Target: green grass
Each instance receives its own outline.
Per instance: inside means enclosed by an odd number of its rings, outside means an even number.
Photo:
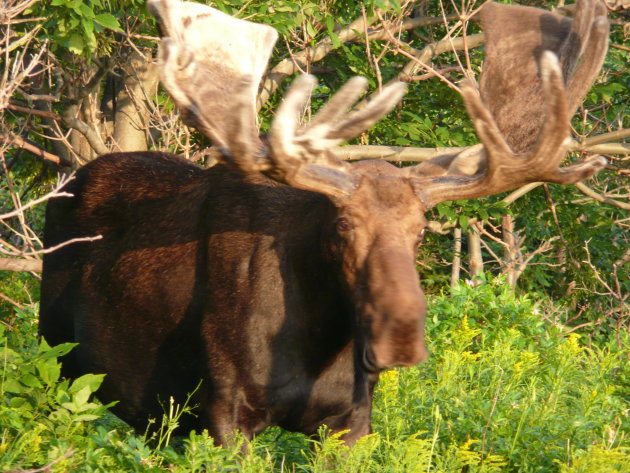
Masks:
[[[36,339],[36,303],[12,312],[0,330],[0,360],[2,364],[0,420],[0,471],[35,469],[50,465],[50,471],[111,472],[173,471],[178,472],[268,472],[529,472],[592,473],[630,472],[629,412],[630,374],[628,359],[630,343],[627,333],[611,333],[593,342],[575,332],[565,336],[561,327],[548,325],[538,313],[542,309],[530,298],[516,296],[497,279],[477,288],[462,286],[452,294],[433,298],[427,325],[428,341],[432,354],[429,362],[414,368],[383,372],[375,397],[373,419],[374,432],[350,449],[323,428],[320,441],[272,427],[256,438],[245,453],[242,439],[236,435],[230,448],[216,448],[206,432],[194,432],[184,438],[170,436],[182,409],[165,416],[162,430],[153,440],[132,432],[91,396],[103,378],[92,374],[73,381],[60,379],[57,358],[73,346],[50,347]]]

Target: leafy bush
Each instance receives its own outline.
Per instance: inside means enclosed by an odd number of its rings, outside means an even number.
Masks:
[[[16,314],[12,328],[0,328],[2,364],[0,420],[0,470],[13,470],[48,466],[54,471],[195,472],[209,471],[348,472],[555,472],[563,473],[600,472],[629,472],[628,405],[630,370],[627,363],[629,340],[626,333],[593,345],[576,333],[563,335],[562,327],[550,325],[541,318],[542,305],[528,296],[518,297],[498,278],[475,288],[464,283],[450,294],[433,298],[427,323],[428,343],[433,355],[427,363],[416,368],[384,371],[375,396],[373,419],[374,432],[349,448],[322,427],[319,441],[273,427],[254,439],[244,451],[245,440],[237,434],[228,448],[216,447],[206,432],[191,432],[187,437],[170,437],[186,407],[169,409],[156,436],[138,435],[114,417],[93,396],[103,377],[91,374],[73,381],[60,379],[58,357],[72,349],[71,343],[52,348],[35,338],[35,305]]]

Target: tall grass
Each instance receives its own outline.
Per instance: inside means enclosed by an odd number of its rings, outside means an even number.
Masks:
[[[630,472],[629,411],[629,337],[615,332],[594,342],[574,332],[564,336],[563,328],[545,323],[539,313],[544,309],[528,297],[517,297],[497,279],[477,288],[462,285],[451,294],[433,299],[427,324],[428,342],[433,355],[427,363],[414,368],[383,372],[375,397],[373,417],[374,432],[350,449],[323,427],[318,440],[272,428],[260,435],[244,450],[244,440],[236,434],[229,448],[216,447],[206,432],[193,432],[183,438],[170,436],[180,416],[187,415],[187,406],[169,408],[154,439],[136,433],[115,418],[92,396],[103,377],[90,374],[73,381],[60,379],[57,357],[73,348],[70,344],[52,348],[35,338],[35,304],[16,312],[10,326],[0,328],[1,395],[0,416],[0,471],[16,471],[49,466],[49,471],[114,472],[172,471],[177,472],[402,472],[533,472],[588,473]]]

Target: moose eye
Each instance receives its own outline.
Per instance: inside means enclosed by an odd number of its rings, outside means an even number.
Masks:
[[[347,218],[343,217],[340,218],[336,220],[336,228],[338,232],[342,233],[350,231],[353,228],[351,223]]]

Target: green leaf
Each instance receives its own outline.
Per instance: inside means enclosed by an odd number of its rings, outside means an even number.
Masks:
[[[3,389],[5,393],[10,393],[19,394],[25,391],[26,391],[22,385],[15,379],[11,378],[7,379],[6,379],[2,385]]]
[[[342,46],[342,43],[338,35],[331,30],[329,30],[329,36],[330,36],[333,48],[338,48]]]
[[[74,397],[73,402],[77,407],[78,410],[85,405],[88,401],[92,393],[89,386],[86,385],[80,390],[76,393]]]
[[[310,37],[313,38],[317,35],[317,32],[313,26],[312,23],[308,22],[306,24],[306,30]]]
[[[21,381],[25,386],[37,388],[38,387],[42,387],[42,384],[40,380],[35,376],[32,374],[28,373],[21,377]]]
[[[79,11],[85,19],[86,18],[91,19],[95,18],[95,14],[93,10],[89,7],[86,5],[82,3],[79,7]]]
[[[105,374],[86,374],[76,379],[69,388],[69,392],[76,393],[82,390],[88,386],[91,393],[95,392],[100,386],[104,378]]]
[[[17,409],[21,407],[25,404],[26,404],[26,399],[25,399],[21,397],[13,397],[9,402],[9,406],[14,409]]]
[[[39,375],[46,385],[50,385],[56,382],[59,378],[61,365],[54,359],[43,360],[39,361],[36,365]]]
[[[95,20],[97,23],[106,28],[116,31],[122,31],[122,30],[118,21],[112,14],[106,13],[96,15]]]
[[[465,215],[459,215],[459,224],[461,228],[465,231],[468,229],[469,224],[469,220],[467,216]]]
[[[101,417],[99,415],[89,414],[82,414],[77,416],[72,419],[73,422],[83,422],[92,421],[97,419]]]
[[[66,46],[69,50],[75,54],[79,55],[83,53],[85,46],[84,40],[78,33],[74,33],[69,36]]]
[[[65,343],[57,345],[54,347],[50,348],[48,344],[42,339],[40,346],[41,353],[38,354],[36,358],[41,360],[45,360],[49,359],[56,358],[63,356],[70,352],[78,343]]]

